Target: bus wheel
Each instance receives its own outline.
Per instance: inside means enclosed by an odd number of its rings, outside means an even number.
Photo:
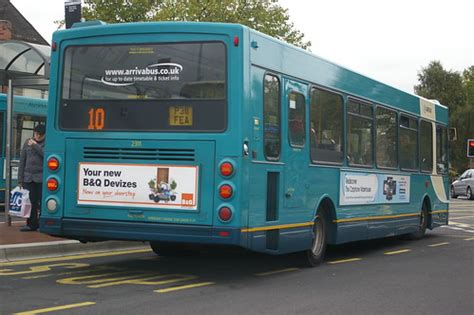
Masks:
[[[153,199],[157,204],[160,200],[160,197],[158,195],[153,197],[155,198]]]
[[[451,186],[450,190],[451,198],[457,198],[457,196],[454,189],[454,186]]]
[[[470,187],[468,187],[466,192],[466,196],[468,200],[474,200],[474,195],[473,197],[472,191]]]
[[[171,195],[170,197],[171,201],[175,201],[176,200],[176,196],[175,195]]]
[[[313,230],[314,236],[311,248],[306,251],[306,255],[308,266],[313,267],[319,265],[323,261],[327,245],[327,223],[324,211],[320,211],[315,221],[313,226]]]
[[[422,239],[425,235],[428,223],[428,208],[425,202],[423,202],[422,211],[421,209],[420,218],[420,224],[417,232],[412,233],[408,235],[410,240],[411,239],[413,240]]]

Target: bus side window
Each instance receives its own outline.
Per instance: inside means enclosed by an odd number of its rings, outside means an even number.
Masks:
[[[265,75],[264,84],[263,116],[264,130],[264,152],[267,160],[279,160],[281,148],[280,125],[281,121],[280,114],[280,83],[278,77],[270,74]]]
[[[416,119],[403,115],[400,116],[399,135],[400,161],[400,169],[409,170],[418,170],[418,122]]]
[[[381,107],[377,107],[376,112],[376,165],[380,168],[398,168],[397,140],[397,112]]]
[[[436,125],[436,158],[437,172],[442,174],[446,174],[448,170],[448,146],[447,148],[448,143],[448,139],[447,128],[442,126]]]
[[[373,165],[373,147],[374,149],[373,140],[373,110],[372,105],[360,103],[352,100],[348,102],[347,119],[348,144],[347,153],[350,165],[371,166]]]
[[[314,88],[311,90],[310,109],[310,144],[311,160],[314,162],[342,163],[343,159],[343,100],[340,95],[324,90]]]
[[[290,145],[294,147],[303,147],[305,143],[305,129],[306,131],[305,122],[305,99],[304,95],[294,92],[290,92],[288,98],[288,125]]]
[[[427,172],[431,173],[433,169],[433,134],[432,123],[427,121],[421,120],[420,125],[420,147],[421,169],[422,172]]]
[[[27,139],[33,137],[33,131],[34,127],[40,123],[45,123],[45,117],[32,116],[28,115],[15,115],[13,122],[13,145],[12,143],[13,151],[13,157],[19,157],[23,145]]]

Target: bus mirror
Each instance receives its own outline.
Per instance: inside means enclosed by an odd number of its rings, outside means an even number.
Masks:
[[[457,132],[456,128],[450,128],[449,127],[448,132],[449,141],[456,141],[457,139]]]
[[[243,146],[243,153],[244,157],[248,157],[249,155],[249,150],[248,141],[244,141]]]

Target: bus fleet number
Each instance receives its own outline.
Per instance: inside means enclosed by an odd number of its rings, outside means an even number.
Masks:
[[[104,128],[105,120],[105,112],[103,108],[91,108],[88,113],[89,115],[89,122],[88,129],[91,130],[101,130]]]

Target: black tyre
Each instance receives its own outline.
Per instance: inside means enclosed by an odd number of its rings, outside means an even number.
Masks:
[[[196,252],[196,250],[192,250],[192,249],[181,244],[176,244],[157,242],[150,242],[150,246],[154,253],[158,255],[159,256],[178,257],[189,256]]]
[[[175,195],[171,195],[170,197],[171,201],[175,201],[176,200],[176,196]]]
[[[313,230],[314,235],[312,245],[310,249],[305,252],[308,266],[313,267],[318,265],[322,263],[324,259],[325,252],[327,247],[327,232],[328,224],[326,220],[326,215],[324,211],[320,211],[314,223]]]
[[[408,235],[409,239],[415,240],[422,239],[425,235],[428,224],[428,207],[424,201],[423,204],[422,209],[420,215],[420,220],[419,224],[418,231],[415,232]]]
[[[474,200],[474,196],[470,187],[468,187],[466,191],[466,196],[468,200]]]
[[[160,197],[158,195],[153,197],[155,198],[153,199],[157,204],[160,200]]]
[[[450,191],[451,198],[455,199],[456,197],[457,199],[457,196],[454,189],[454,186],[451,186]]]
[[[150,200],[154,200],[154,194],[149,194],[149,198]]]

